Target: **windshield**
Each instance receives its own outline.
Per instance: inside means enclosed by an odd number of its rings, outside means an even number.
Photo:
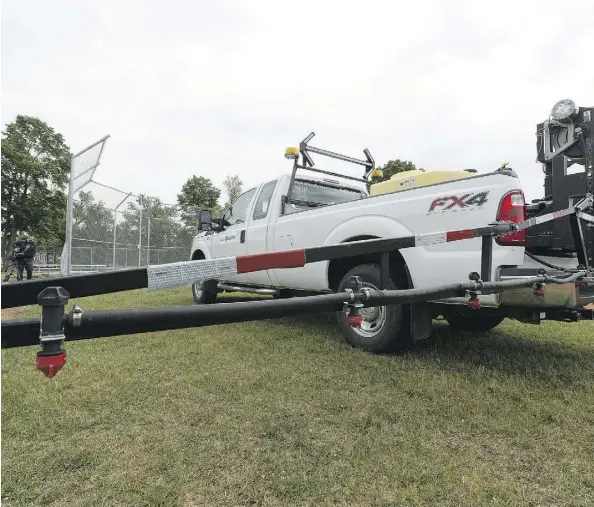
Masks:
[[[291,196],[291,199],[297,201],[306,201],[313,204],[308,206],[304,203],[295,204],[291,203],[286,206],[286,213],[290,213],[315,207],[315,204],[320,205],[332,205],[364,198],[365,194],[360,190],[341,187],[326,186],[322,183],[316,183],[311,181],[295,180]]]

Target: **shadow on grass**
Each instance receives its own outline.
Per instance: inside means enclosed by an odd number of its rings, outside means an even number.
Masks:
[[[498,328],[485,333],[475,334],[468,332],[455,331],[445,323],[435,322],[433,328],[433,334],[430,339],[419,343],[407,351],[391,354],[395,358],[408,354],[412,359],[433,364],[445,369],[473,372],[488,371],[558,384],[585,385],[594,381],[594,348],[567,343],[549,338],[537,339],[525,335],[540,336],[538,327],[517,323],[517,335],[510,329]],[[296,317],[290,317],[267,321],[272,325],[293,326],[301,331],[322,332],[328,335],[335,335],[338,341],[343,339],[333,314],[320,314]]]
[[[476,371],[481,369],[557,384],[587,385],[594,381],[594,349],[554,340],[525,337],[525,332],[516,337],[511,331],[499,328],[480,334],[456,331],[448,325],[435,325],[432,338],[423,343],[419,343],[410,353],[415,357],[451,369],[469,370]],[[538,336],[538,328],[534,328],[533,335]]]

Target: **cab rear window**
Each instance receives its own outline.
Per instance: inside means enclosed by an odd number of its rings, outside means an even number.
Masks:
[[[363,199],[365,195],[363,192],[356,189],[351,189],[343,187],[325,185],[309,181],[295,180],[293,189],[291,199],[297,201],[302,201],[298,204],[292,203],[286,206],[286,213],[290,213],[320,206],[336,204]],[[309,205],[304,203],[311,203]]]

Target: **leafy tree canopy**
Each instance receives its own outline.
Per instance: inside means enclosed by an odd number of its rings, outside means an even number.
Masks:
[[[228,196],[228,202],[223,206],[223,210],[224,209],[230,206],[242,193],[243,183],[239,177],[239,175],[229,175],[223,180],[223,185],[224,189]]]
[[[23,230],[33,235],[38,243],[55,244],[64,240],[65,226],[66,198],[64,190],[68,181],[71,153],[62,136],[40,119],[30,116],[18,115],[12,123],[7,124],[3,132],[1,161],[2,185],[2,215],[1,222],[3,242],[3,251],[7,250],[19,230]]]
[[[218,205],[217,203],[221,193],[220,189],[216,188],[210,179],[200,176],[192,176],[183,186],[177,197],[179,207],[181,211],[182,218],[187,227],[193,228],[195,224],[197,212],[201,209],[208,209],[214,212]]]
[[[381,181],[389,180],[395,174],[403,172],[412,170],[416,170],[418,168],[411,162],[397,159],[395,160],[390,160],[381,168],[383,172],[383,176]]]
[[[91,191],[80,191],[73,203],[73,238],[77,240],[81,239],[96,240],[107,242],[111,241],[113,237],[113,224],[114,220],[113,211],[108,208],[102,201],[96,201]]]

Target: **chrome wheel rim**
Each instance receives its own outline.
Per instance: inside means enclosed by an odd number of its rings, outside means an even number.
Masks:
[[[203,290],[203,283],[201,282],[199,283],[194,283],[192,286],[193,293],[196,300],[200,300],[202,297],[204,291]]]
[[[363,319],[360,328],[352,327],[353,331],[357,334],[365,338],[374,338],[383,328],[386,321],[386,309],[385,305],[380,307],[361,308],[361,312]],[[363,286],[368,288],[377,290],[377,287],[368,282],[363,282]],[[348,316],[348,309],[344,314]]]

